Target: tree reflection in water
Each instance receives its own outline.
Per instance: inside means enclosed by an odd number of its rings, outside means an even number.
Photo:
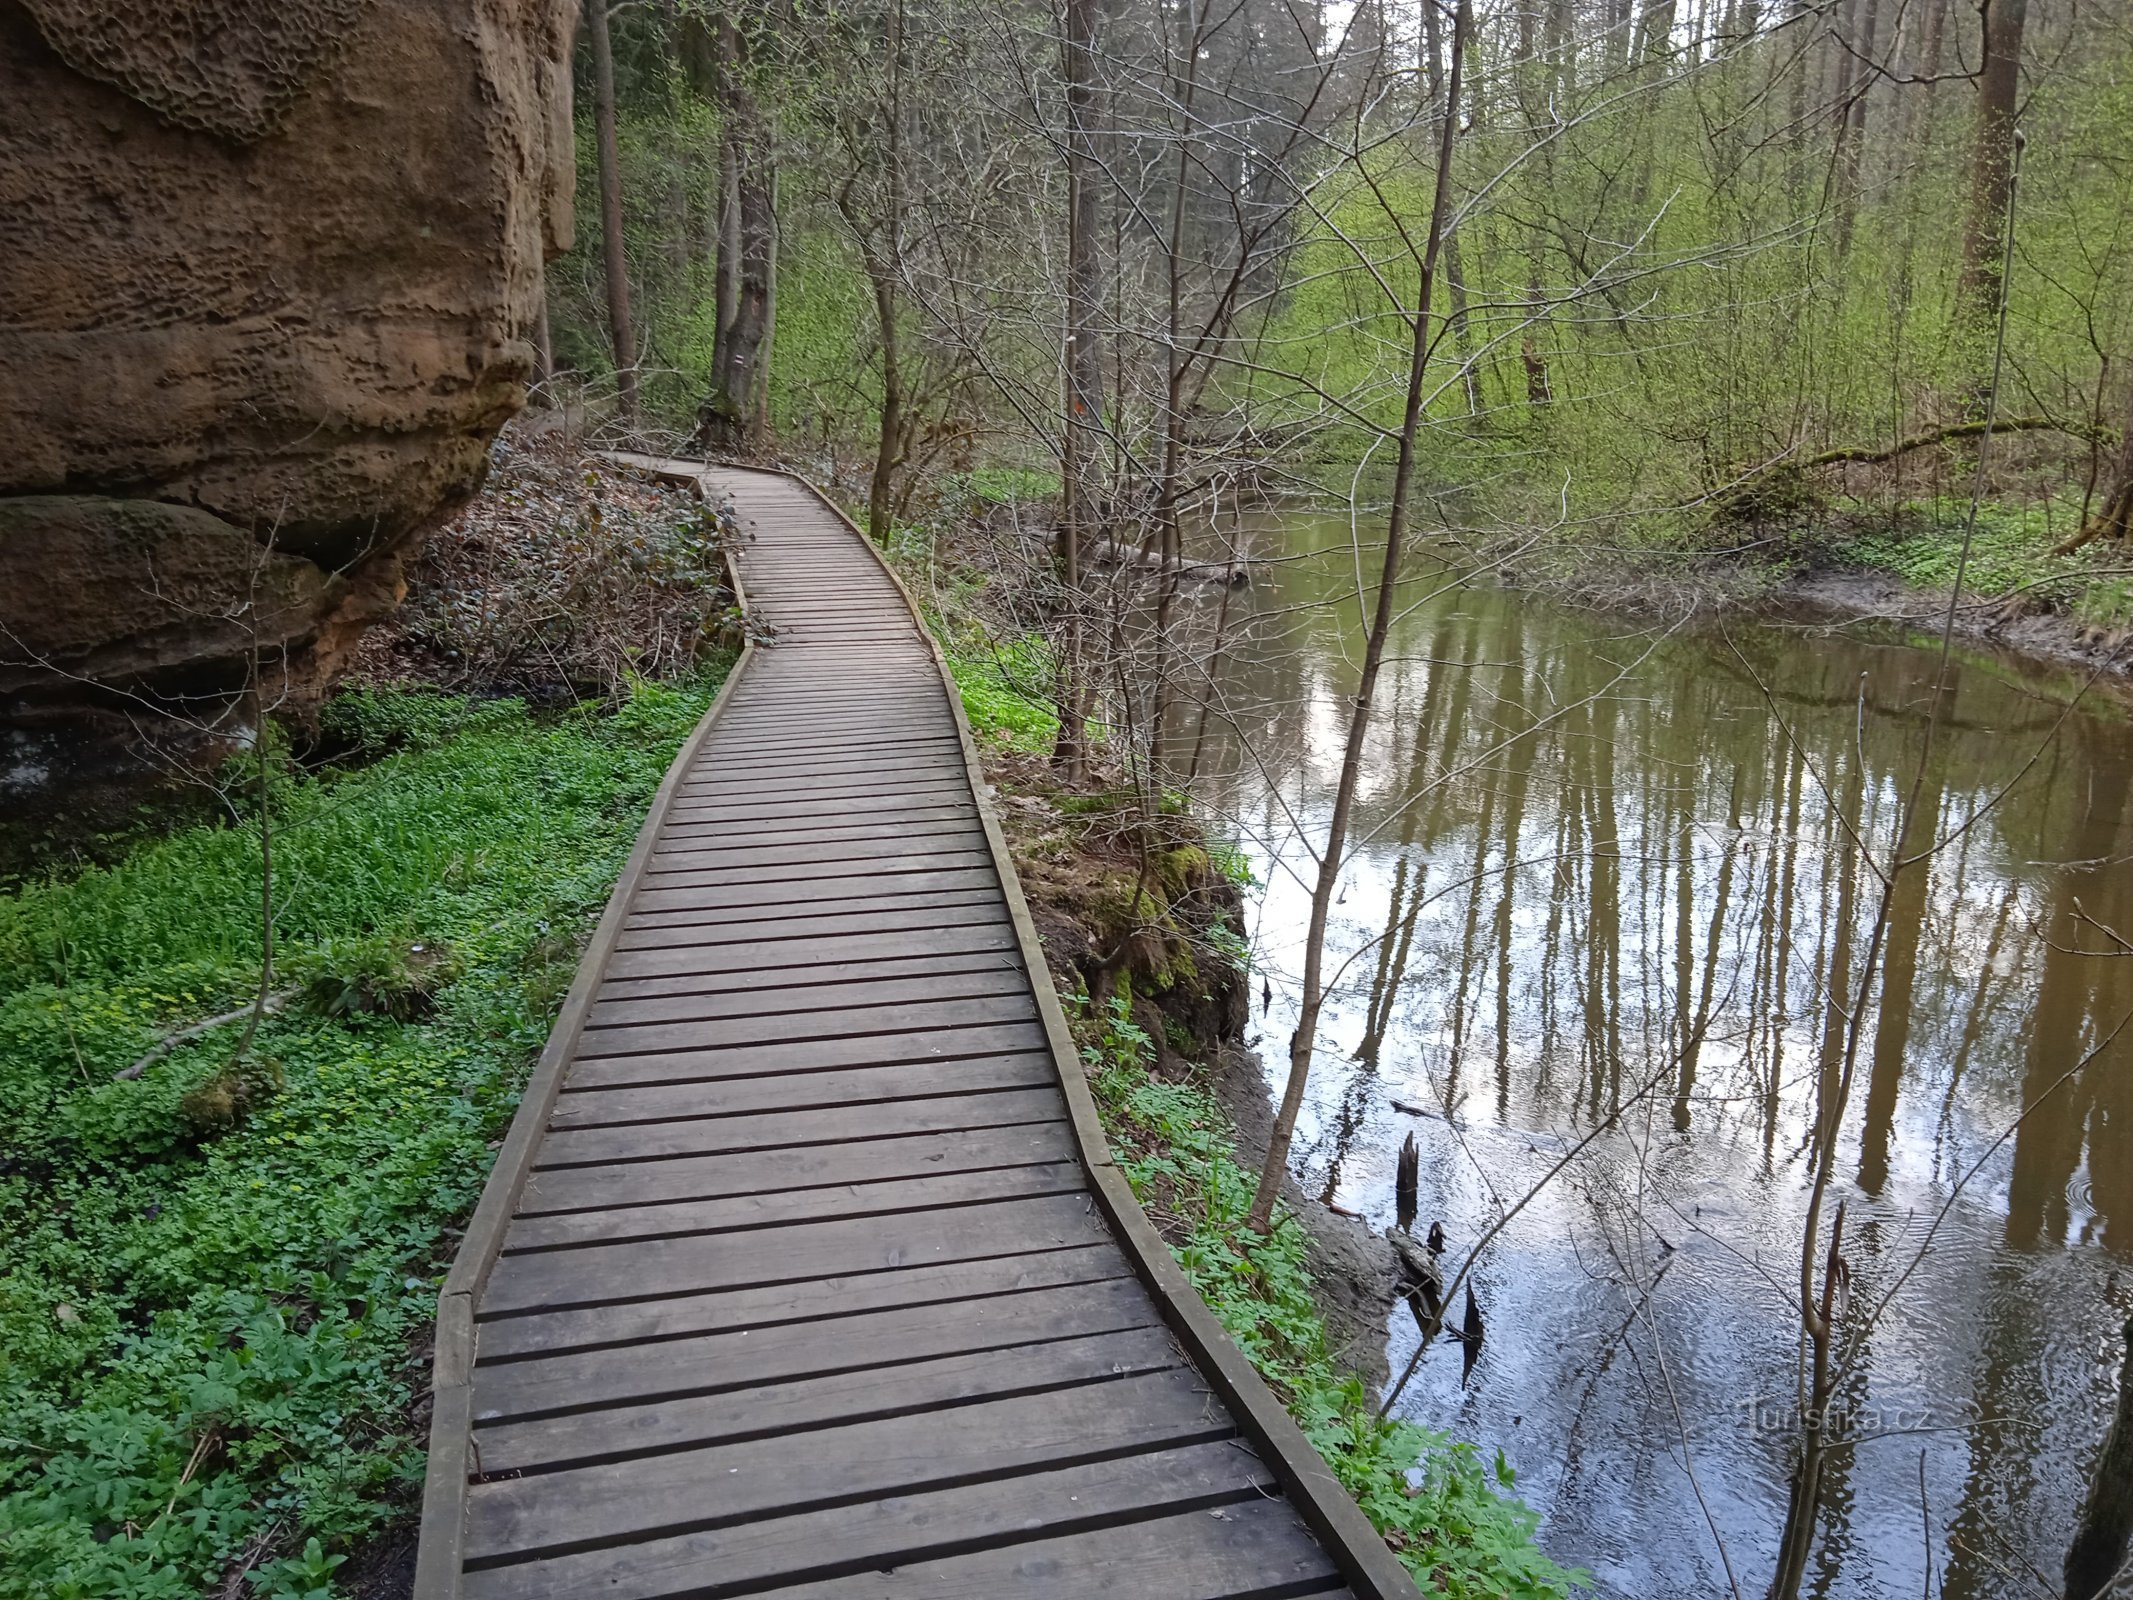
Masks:
[[[1843,1117],[1836,1197],[1846,1200],[1853,1305],[1870,1307],[1901,1282],[1840,1396],[1853,1443],[1833,1453],[1811,1594],[1921,1593],[1929,1558],[1948,1597],[2009,1595],[2011,1572],[2056,1573],[2111,1402],[2133,1235],[2133,1029],[2023,1115],[2133,1010],[2133,844],[2125,813],[2133,730],[2099,698],[2064,716],[2074,686],[1971,655],[1951,677],[1907,852],[1960,828],[1949,847],[1896,879],[1881,970],[1867,995],[1853,993],[1879,888],[1853,838],[1885,854],[1934,709],[1934,654],[1899,641],[1736,622],[1659,641],[1638,624],[1476,586],[1409,612],[1389,666],[1328,964],[1352,957],[1329,1007],[1295,1158],[1308,1191],[1389,1224],[1397,1147],[1411,1130],[1421,1143],[1421,1216],[1444,1216],[1459,1249],[1600,1120],[1624,1115],[1494,1242],[1478,1270],[1490,1343],[1464,1389],[1454,1340],[1428,1354],[1400,1409],[1508,1452],[1557,1556],[1591,1566],[1614,1596],[1724,1590],[1712,1524],[1749,1589],[1768,1571],[1785,1505],[1797,1341],[1797,1236],[1816,1119]],[[1237,827],[1261,881],[1254,945],[1274,988],[1263,1040],[1286,1040],[1309,849],[1335,763],[1353,607],[1336,605],[1348,527],[1294,516],[1252,530],[1304,559],[1269,565],[1217,660],[1200,798]],[[1873,1007],[1851,1103],[1837,1107],[1842,1014]],[[1986,1159],[1914,1267],[1926,1231],[1979,1157]],[[1387,1330],[1395,1372],[1415,1346],[1404,1310]],[[1689,1465],[1711,1508],[1708,1525],[1683,1474]],[[1660,1093],[1636,1093],[1656,1065],[1669,1069]]]

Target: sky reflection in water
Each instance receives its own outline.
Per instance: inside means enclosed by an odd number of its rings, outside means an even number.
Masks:
[[[1663,638],[1635,624],[1479,587],[1424,599],[1442,575],[1418,571],[1380,699],[1357,818],[1365,845],[1341,881],[1328,968],[1353,955],[1329,1007],[1295,1160],[1306,1186],[1382,1225],[1391,1220],[1394,1154],[1409,1129],[1422,1144],[1422,1217],[1443,1217],[1457,1253],[1611,1110],[1621,1120],[1510,1225],[1478,1269],[1489,1344],[1464,1388],[1455,1343],[1430,1352],[1401,1409],[1508,1454],[1556,1556],[1591,1567],[1609,1596],[1728,1593],[1720,1538],[1745,1595],[1766,1586],[1785,1499],[1797,1332],[1791,1306],[1809,1124],[1833,1077],[1832,972],[1857,967],[1878,892],[1838,819],[1883,842],[1918,763],[1937,665],[1932,651],[1748,624]],[[1943,835],[1975,819],[1930,865],[1898,879],[1887,961],[1888,1003],[1875,993],[1839,1160],[1856,1304],[1874,1304],[1907,1270],[1944,1207],[1931,1247],[1876,1328],[1844,1405],[1861,1440],[1836,1458],[1812,1595],[1921,1594],[1928,1558],[1947,1597],[2051,1593],[2104,1422],[2133,1282],[2133,1025],[2070,1082],[2059,1081],[2133,1012],[2133,959],[2090,954],[2133,932],[2132,731],[2113,709],[2063,714],[2072,684],[2034,679],[1972,653],[1953,676],[1923,796]],[[1275,997],[1254,1025],[1271,1072],[1284,1069],[1309,888],[1306,836],[1322,836],[1361,631],[1354,608],[1323,605],[1350,568],[1346,523],[1295,518],[1256,534],[1306,558],[1273,567],[1241,605],[1250,625],[1215,666],[1225,715],[1210,719],[1202,764],[1205,801],[1237,824],[1261,881],[1252,932]],[[1387,1331],[1395,1371],[1416,1343],[1404,1311]]]

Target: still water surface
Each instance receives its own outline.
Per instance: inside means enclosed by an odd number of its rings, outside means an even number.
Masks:
[[[1785,1505],[1797,1344],[1793,1304],[1809,1125],[1832,1077],[1835,1008],[1847,1007],[1878,892],[1845,827],[1884,845],[1934,711],[1937,654],[1911,646],[1752,623],[1674,632],[1487,587],[1451,587],[1424,562],[1409,583],[1359,798],[1360,847],[1340,886],[1328,969],[1351,957],[1328,1009],[1294,1163],[1306,1187],[1382,1226],[1392,1221],[1394,1156],[1410,1131],[1422,1149],[1421,1218],[1443,1218],[1456,1257],[1598,1123],[1611,1127],[1500,1234],[1476,1272],[1488,1339],[1469,1379],[1452,1340],[1427,1354],[1399,1409],[1509,1457],[1553,1555],[1590,1569],[1605,1596],[1725,1595],[1763,1593]],[[2099,954],[2133,931],[2133,727],[2095,691],[2068,713],[2079,686],[1969,653],[1951,677],[1922,793],[1947,847],[1901,879],[1838,1163],[1856,1307],[1874,1304],[1908,1272],[1843,1399],[1855,1444],[1835,1456],[1811,1594],[1835,1597],[2050,1595],[2108,1412],[2133,1277],[2133,1028],[2061,1081],[2133,1014],[2133,958]],[[1360,640],[1347,521],[1292,517],[1254,529],[1256,554],[1281,556],[1231,609],[1201,763],[1205,800],[1237,828],[1259,879],[1252,932],[1273,1000],[1253,1021],[1271,1077],[1285,1067],[1315,838],[1322,838]],[[1404,1309],[1385,1335],[1395,1373],[1417,1345]]]

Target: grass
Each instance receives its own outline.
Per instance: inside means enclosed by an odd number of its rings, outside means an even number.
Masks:
[[[1545,1557],[1534,1540],[1538,1517],[1514,1496],[1515,1474],[1500,1452],[1490,1462],[1473,1446],[1409,1421],[1378,1421],[1374,1400],[1361,1380],[1338,1369],[1313,1295],[1302,1230],[1281,1213],[1269,1239],[1245,1229],[1255,1179],[1234,1158],[1232,1133],[1208,1089],[1151,1077],[1149,1039],[1130,1019],[1121,1000],[1107,1014],[1080,1023],[1085,1063],[1114,1154],[1142,1202],[1164,1217],[1174,1255],[1209,1306],[1426,1593],[1461,1600],[1547,1600],[1568,1595],[1584,1578]]]
[[[666,765],[710,698],[709,681],[679,689],[640,683],[620,710],[539,721],[509,700],[480,706],[435,694],[360,694],[329,709],[330,733],[376,757],[358,770],[281,778],[274,799],[279,937],[303,991],[371,1000],[306,1006],[300,994],[263,1021],[248,1057],[233,1060],[240,1022],[194,1037],[129,1077],[118,1076],[169,1031],[242,1005],[258,982],[260,868],[257,814],[174,833],[109,866],[0,897],[0,1119],[12,1132],[0,1165],[0,1597],[47,1600],[196,1597],[243,1561],[259,1596],[322,1596],[343,1553],[406,1508],[421,1478],[424,1441],[410,1406],[427,1379],[423,1349],[441,1276],[574,965]],[[420,1004],[382,1001],[420,980]]]

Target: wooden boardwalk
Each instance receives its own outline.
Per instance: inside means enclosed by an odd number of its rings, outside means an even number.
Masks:
[[[734,503],[751,537],[735,560],[752,619],[766,626],[668,776],[507,1140],[441,1302],[432,1454],[416,1585],[424,1600],[773,1595],[789,1600],[1414,1595],[1402,1571],[1180,1278],[1108,1159],[1031,932],[999,834],[975,787],[968,731],[906,597],[857,532],[804,485],[780,475],[662,463]]]

